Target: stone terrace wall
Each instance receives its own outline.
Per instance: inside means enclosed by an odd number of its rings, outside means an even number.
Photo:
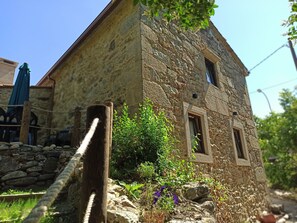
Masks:
[[[33,112],[37,115],[38,119],[38,124],[39,126],[48,127],[48,125],[50,121],[50,114],[46,112],[35,109],[33,108],[35,107],[40,108],[46,110],[52,110],[51,107],[52,88],[50,87],[41,87],[31,86],[30,89],[30,98],[32,109]],[[0,86],[0,104],[7,105],[12,92],[12,86]],[[41,128],[38,132],[37,139],[37,144],[43,145],[48,135],[48,130],[42,129]],[[2,109],[7,110],[7,108],[3,106],[2,105]]]
[[[116,106],[127,102],[131,108],[136,107],[142,100],[141,58],[140,43],[140,24],[138,7],[134,7],[132,3],[128,5],[126,1],[121,1],[118,6],[114,9],[113,13],[109,15],[88,36],[83,43],[73,50],[70,56],[51,74],[51,78],[55,79],[56,83],[54,101],[54,111],[65,111],[69,113],[54,115],[53,126],[58,128],[72,124],[74,107],[82,107],[83,109],[95,102],[102,103],[107,100],[111,100]],[[46,80],[42,85],[46,85],[51,84],[50,80]],[[85,123],[85,112],[82,115],[82,123]]]
[[[259,146],[257,140],[257,135],[248,94],[245,76],[245,70],[234,55],[234,53],[217,31],[215,27],[195,33],[191,32],[182,32],[174,25],[166,25],[157,20],[152,21],[143,16],[141,25],[142,59],[142,67],[144,82],[144,96],[151,98],[156,105],[164,109],[173,122],[185,156],[189,156],[186,139],[185,120],[183,109],[183,102],[205,110],[208,122],[210,145],[214,160],[208,164],[200,162],[196,164],[202,172],[207,173],[221,181],[230,188],[228,204],[224,210],[219,210],[222,214],[224,213],[232,217],[222,222],[242,222],[249,216],[255,216],[266,204],[266,180]],[[244,129],[250,165],[245,166],[237,165],[232,137],[233,121],[240,122]],[[219,83],[218,87],[208,83],[206,79],[205,57],[209,56],[211,51],[218,59],[216,66]],[[235,116],[231,115],[235,110],[239,114]],[[195,92],[198,98],[192,98]]]
[[[0,142],[0,190],[4,190],[14,188],[24,188],[33,189],[37,187],[40,188],[46,188],[52,184],[57,175],[65,166],[75,151],[68,146],[61,147],[57,147],[54,145],[47,147],[26,145],[18,142],[8,143]]]

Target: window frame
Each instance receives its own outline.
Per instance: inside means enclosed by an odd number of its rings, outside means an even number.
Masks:
[[[235,157],[236,164],[240,166],[250,166],[249,152],[248,151],[245,134],[244,128],[242,124],[238,121],[236,120],[232,120],[231,126],[232,128],[232,138],[233,146]],[[239,153],[238,155],[238,151],[237,149],[235,135],[234,130],[236,130],[239,134],[241,141],[241,145],[243,158],[242,156],[241,158]]]
[[[190,130],[191,144],[191,148],[192,148],[194,149],[195,153],[206,154],[204,140],[204,136],[205,138],[203,131],[201,116],[198,116],[194,114],[188,113],[189,126]],[[196,138],[198,134],[201,137],[198,136],[199,143],[198,141],[196,148],[194,148],[193,143],[194,138]],[[193,130],[191,131],[191,119],[193,122]],[[192,132],[193,131],[194,134],[192,134]]]
[[[202,52],[204,56],[204,60],[205,70],[204,75],[205,73],[206,82],[211,86],[213,86],[217,88],[221,88],[220,81],[220,72],[218,64],[219,64],[220,58],[220,57],[216,55],[213,51],[207,48],[202,51]],[[207,70],[208,72],[207,66],[207,62],[210,62],[212,65],[213,71],[214,83],[208,81],[207,78]]]
[[[208,83],[213,85],[217,87],[218,87],[218,84],[216,72],[215,65],[212,61],[207,58],[205,58],[205,70],[206,68],[205,73],[206,79]]]
[[[183,108],[185,125],[186,141],[188,158],[189,157],[194,159],[192,161],[196,162],[207,163],[213,163],[213,158],[210,141],[208,124],[206,111],[203,109],[185,102],[183,102]],[[192,149],[192,137],[190,131],[190,125],[189,116],[199,117],[201,122],[202,140],[204,147],[204,153],[194,152],[193,154]]]

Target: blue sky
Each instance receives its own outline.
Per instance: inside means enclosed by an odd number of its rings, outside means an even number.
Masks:
[[[24,61],[29,64],[31,71],[31,84],[34,85],[45,74],[87,27],[107,4],[109,0],[90,0],[86,1],[74,0],[58,0],[44,1],[28,0],[24,1],[19,0],[2,2],[0,10],[0,57],[19,62],[20,66]],[[290,11],[288,1],[284,1],[256,0],[243,1],[233,0],[217,0],[218,8],[215,16],[211,19],[249,70],[282,45],[287,43],[287,37],[282,35],[286,30],[281,24],[288,16]],[[252,71],[247,78],[248,87],[254,113],[262,118],[270,112],[268,104],[263,94],[256,91],[261,88],[268,98],[273,110],[277,112],[281,111],[278,100],[279,93],[284,87],[292,90],[297,83],[297,73],[288,47],[284,47]]]

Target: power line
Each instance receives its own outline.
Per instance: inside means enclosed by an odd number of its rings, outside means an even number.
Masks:
[[[278,48],[265,58],[249,70],[248,73],[249,73],[254,69],[264,62],[268,59],[278,51],[284,47],[288,45],[286,44],[284,44]]]
[[[281,85],[283,85],[297,80],[297,78],[296,78],[283,82],[270,86],[263,88],[260,89],[265,90],[277,87]],[[257,93],[257,90],[255,91],[250,92],[250,94]]]

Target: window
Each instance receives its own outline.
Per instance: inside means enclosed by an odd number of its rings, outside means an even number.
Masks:
[[[203,135],[201,121],[201,117],[189,114],[188,116],[189,118],[189,125],[190,131],[191,145],[194,150],[195,153],[201,153],[205,154],[205,151],[203,139]]]
[[[205,110],[189,104],[185,102],[183,103],[185,126],[186,140],[188,155],[190,157],[192,157],[192,152],[194,152],[195,161],[199,162],[208,163],[212,163],[213,161],[209,138],[207,117]]]
[[[218,86],[217,83],[215,70],[214,63],[209,60],[205,58],[206,74],[206,76],[207,82],[212,84],[216,86]]]
[[[240,130],[237,129],[233,129],[234,139],[237,152],[238,159],[239,158],[244,159],[243,147],[241,138],[240,134]]]
[[[232,135],[235,158],[237,165],[246,166],[250,166],[250,162],[249,157],[245,136],[243,125],[239,122],[235,120],[233,120],[232,123]]]

